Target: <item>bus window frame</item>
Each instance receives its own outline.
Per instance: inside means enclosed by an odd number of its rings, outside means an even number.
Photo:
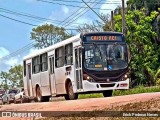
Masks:
[[[55,66],[56,68],[63,67],[65,63],[64,58],[65,60],[64,50],[65,50],[64,46],[62,46],[60,47],[55,49]],[[59,50],[62,49],[62,53],[61,51],[62,55],[60,57],[59,52],[60,54]],[[61,63],[59,63],[60,60]]]
[[[65,65],[72,65],[73,64],[73,43],[70,43],[65,45]],[[71,50],[68,52],[68,50]],[[69,46],[69,47],[68,47]],[[68,47],[68,48],[67,48]],[[69,59],[68,59],[69,58]]]
[[[47,52],[40,55],[40,72],[43,72],[48,70],[48,56]],[[43,65],[46,65],[46,67],[43,67]],[[43,59],[44,58],[46,59]],[[43,61],[44,60],[46,61]]]
[[[40,68],[41,66],[40,66],[40,56],[38,55],[32,58],[32,74],[37,74],[38,73],[41,72],[41,69]],[[36,71],[36,68],[38,66],[38,70]],[[37,60],[36,60],[37,59]],[[36,62],[35,62],[36,61]]]

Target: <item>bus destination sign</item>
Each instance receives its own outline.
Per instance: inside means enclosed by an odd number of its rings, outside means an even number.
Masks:
[[[108,35],[94,35],[90,36],[86,36],[86,41],[122,41],[122,36]]]

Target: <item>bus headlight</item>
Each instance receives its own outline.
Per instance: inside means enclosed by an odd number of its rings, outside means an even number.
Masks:
[[[122,80],[127,80],[129,77],[128,73],[126,73],[122,78]]]
[[[91,82],[94,82],[94,79],[86,74],[83,74],[83,80],[87,80]]]
[[[88,80],[90,80],[90,77],[88,76],[85,78]]]

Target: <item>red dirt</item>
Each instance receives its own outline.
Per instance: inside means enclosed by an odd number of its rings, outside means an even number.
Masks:
[[[107,108],[111,108],[113,105],[113,107],[118,105],[127,105],[125,104],[130,103],[143,102],[148,101],[152,99],[160,98],[160,92],[155,92],[157,93],[147,93],[130,95],[120,96],[105,98],[95,98],[85,99],[66,101],[58,101],[52,102],[34,103],[14,104],[6,105],[2,105],[0,109],[0,111],[86,111],[99,110]],[[23,118],[10,118],[10,120],[20,120]],[[0,118],[0,120],[5,120],[5,118]],[[9,120],[9,118],[6,118],[6,120]],[[26,120],[26,118],[22,119],[25,120]]]

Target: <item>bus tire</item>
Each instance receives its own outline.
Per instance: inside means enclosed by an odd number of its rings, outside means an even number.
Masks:
[[[73,92],[73,87],[71,82],[68,82],[66,89],[67,94],[64,96],[66,100],[73,100],[78,99],[78,94]]]
[[[113,90],[106,90],[108,91],[104,91],[103,94],[104,97],[111,97],[112,95]]]
[[[41,91],[39,85],[36,90],[36,95],[38,103],[39,102],[49,102],[49,100],[50,96],[42,96]]]
[[[36,89],[36,97],[38,102],[42,102],[42,97],[40,88],[39,85]]]

